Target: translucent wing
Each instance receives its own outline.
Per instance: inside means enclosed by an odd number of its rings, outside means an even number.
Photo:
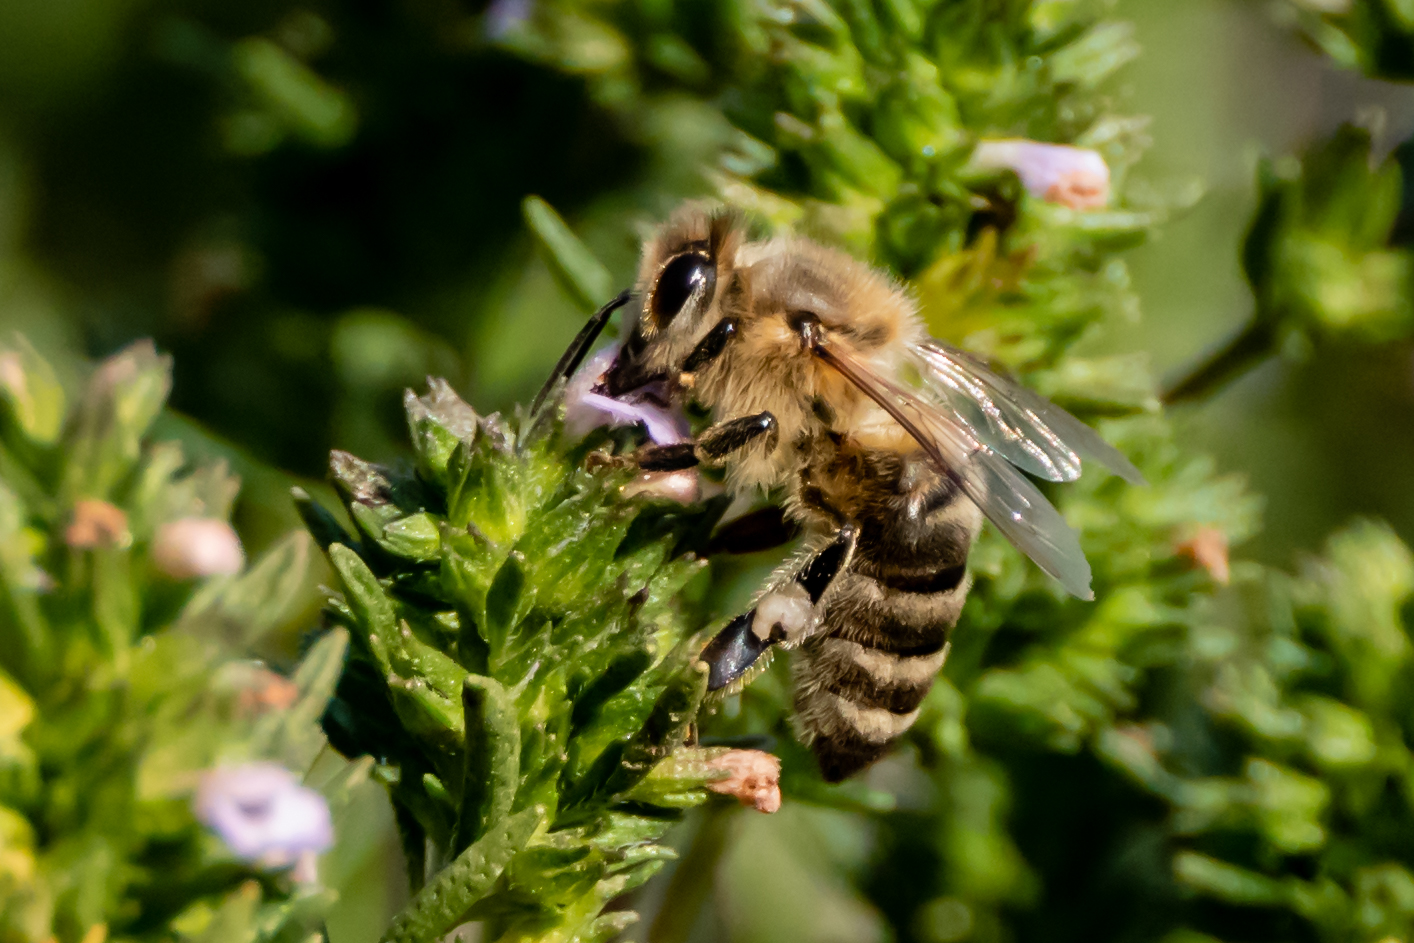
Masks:
[[[1072,481],[1081,475],[1080,455],[1092,458],[1131,483],[1145,484],[1142,474],[1121,454],[1081,421],[1043,397],[994,372],[976,357],[932,339],[909,349],[922,378],[924,396],[947,410],[982,442],[1021,469],[1051,481]]]
[[[959,421],[915,393],[882,376],[848,352],[822,341],[814,348],[817,355],[878,404],[914,437],[939,470],[948,476],[1008,540],[1077,597],[1092,600],[1090,568],[1075,533],[1035,486],[998,452],[985,445],[968,424]]]

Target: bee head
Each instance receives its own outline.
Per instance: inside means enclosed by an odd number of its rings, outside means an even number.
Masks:
[[[609,396],[619,396],[655,382],[673,378],[704,330],[715,321],[720,284],[726,281],[739,236],[735,217],[691,205],[673,217],[652,240],[645,245],[636,292],[637,314],[602,385]]]

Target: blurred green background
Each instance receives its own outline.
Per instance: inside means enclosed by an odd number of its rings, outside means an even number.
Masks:
[[[252,551],[296,525],[287,486],[322,479],[328,450],[341,447],[369,459],[396,459],[403,440],[402,389],[443,374],[482,410],[504,409],[532,394],[585,315],[539,257],[520,215],[523,197],[537,193],[559,210],[623,286],[631,280],[641,233],[686,197],[711,192],[699,170],[729,136],[716,112],[671,89],[614,90],[499,48],[497,26],[522,6],[441,0],[249,0],[0,0],[0,328],[24,334],[66,372],[147,335],[176,357],[174,404],[160,431],[206,453],[227,455],[246,481],[235,519]],[[1103,352],[1145,352],[1159,376],[1174,376],[1239,330],[1253,310],[1238,252],[1256,205],[1257,158],[1293,153],[1355,116],[1388,152],[1414,133],[1414,90],[1338,69],[1252,0],[1123,0],[1116,12],[1134,23],[1144,53],[1110,90],[1125,111],[1153,116],[1144,176],[1179,189],[1201,181],[1204,197],[1128,258],[1143,314],[1107,333]],[[1403,342],[1378,347],[1327,345],[1319,357],[1271,359],[1204,404],[1176,412],[1189,450],[1210,452],[1266,498],[1265,529],[1241,553],[1277,565],[1291,565],[1356,513],[1386,518],[1406,542],[1414,538],[1414,347]],[[715,889],[692,940],[868,940],[883,934],[878,916],[839,880],[869,859],[869,825],[825,810],[790,806],[773,818],[735,816]],[[372,941],[404,893],[401,859],[382,794],[370,786],[347,815],[331,879],[346,892],[332,931],[334,943]],[[645,903],[640,939],[654,926],[652,899]],[[910,782],[887,782],[906,808]],[[682,4],[689,21],[705,1]]]

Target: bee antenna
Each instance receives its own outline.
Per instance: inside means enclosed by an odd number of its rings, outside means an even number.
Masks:
[[[576,336],[559,360],[546,382],[537,395],[531,406],[530,415],[533,421],[557,385],[563,380],[573,375],[583,361],[589,349],[602,332],[613,312],[627,304],[632,296],[631,290],[624,290],[595,313]]]

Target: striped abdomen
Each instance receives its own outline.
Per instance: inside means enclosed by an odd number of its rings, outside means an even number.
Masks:
[[[962,609],[970,582],[965,572],[966,555],[982,520],[975,506],[945,486],[923,503],[917,495],[899,494],[897,501],[879,502],[856,516],[861,535],[849,570],[839,576],[826,597],[823,629],[803,644],[795,661],[795,708],[802,739],[813,748],[826,780],[840,781],[875,761],[913,722],[944,661],[949,634]]]

